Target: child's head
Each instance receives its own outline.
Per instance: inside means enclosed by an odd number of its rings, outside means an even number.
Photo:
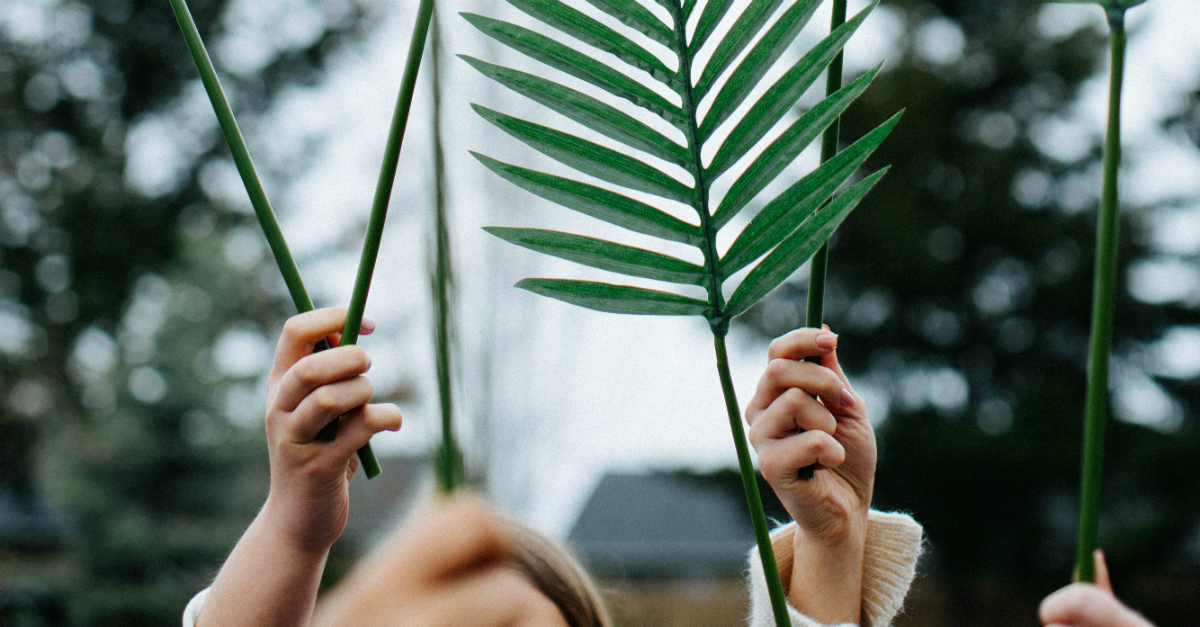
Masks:
[[[611,627],[612,622],[592,580],[577,562],[558,544],[521,522],[505,517],[502,521],[502,528],[510,544],[510,564],[530,580],[561,612],[569,627]]]

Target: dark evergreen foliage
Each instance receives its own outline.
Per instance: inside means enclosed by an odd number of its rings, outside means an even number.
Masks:
[[[848,372],[886,392],[891,413],[879,431],[881,451],[876,498],[878,506],[909,510],[925,525],[931,542],[924,567],[935,587],[944,585],[947,624],[1033,624],[1037,600],[1069,579],[1074,548],[1084,390],[1101,129],[1095,129],[1095,143],[1082,158],[1063,163],[1041,153],[1034,142],[1041,118],[1066,112],[1082,80],[1104,70],[1105,34],[1088,27],[1057,41],[1038,33],[1036,3],[908,2],[891,3],[906,20],[904,51],[843,118],[843,136],[857,137],[884,113],[905,106],[906,118],[871,159],[894,169],[834,236],[826,297],[826,322],[841,336],[839,353]],[[1200,421],[1200,388],[1195,380],[1152,378],[1178,402],[1183,423],[1168,433],[1114,419],[1108,435],[1101,534],[1120,591],[1162,625],[1188,624],[1198,610],[1195,599],[1168,598],[1150,577],[1191,577],[1165,587],[1192,586],[1200,579],[1200,556],[1194,547],[1200,530]],[[1138,302],[1128,291],[1130,264],[1149,255],[1146,218],[1156,208],[1125,205],[1114,354],[1122,367],[1146,377],[1146,347],[1173,326],[1200,323],[1196,307]],[[753,327],[772,337],[804,322],[805,279],[797,276],[746,316]],[[924,59],[915,51],[918,27],[934,17],[952,19],[967,36],[963,58],[943,67]],[[1169,124],[1196,138],[1196,99]]]

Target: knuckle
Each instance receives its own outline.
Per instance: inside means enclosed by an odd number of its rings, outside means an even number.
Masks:
[[[792,365],[792,361],[780,358],[774,358],[769,361],[764,376],[773,382],[777,382],[786,378],[790,372]]]
[[[760,455],[759,463],[762,474],[765,479],[774,486],[777,480],[787,474],[787,464],[781,461],[777,455]]]
[[[310,395],[314,409],[322,413],[332,413],[338,411],[339,405],[337,397],[332,391],[325,387],[315,389]]]
[[[781,395],[778,400],[783,410],[790,415],[798,414],[803,412],[807,403],[808,395],[803,391],[797,388],[790,388]]]
[[[302,359],[295,364],[291,370],[291,374],[297,383],[304,387],[313,387],[319,384],[319,375],[317,366],[314,364],[314,360],[310,356]]]
[[[300,314],[289,318],[285,321],[280,338],[285,338],[290,341],[294,341],[304,334],[305,324]]]
[[[354,359],[353,365],[358,372],[365,372],[370,369],[372,361],[364,349],[356,345],[347,347],[351,349],[351,354]]]

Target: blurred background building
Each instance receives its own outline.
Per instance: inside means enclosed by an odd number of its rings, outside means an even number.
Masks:
[[[264,383],[276,335],[291,306],[274,270],[166,0],[0,0],[0,625],[174,625],[187,598],[206,584],[263,501],[267,470],[261,424]],[[1037,600],[1070,579],[1086,343],[1106,64],[1102,11],[1092,6],[958,0],[892,0],[878,7],[848,48],[851,75],[887,59],[882,75],[843,120],[842,137],[854,139],[901,107],[906,117],[872,162],[894,167],[834,239],[826,317],[841,337],[841,360],[869,402],[881,445],[876,505],[909,511],[925,525],[930,543],[904,625],[1034,625]],[[487,174],[465,153],[469,147],[526,165],[533,156],[489,130],[466,108],[469,100],[518,111],[529,104],[494,89],[448,53],[461,52],[520,66],[454,15],[460,10],[512,17],[517,12],[499,1],[463,0],[439,6],[443,58],[442,72],[445,146],[457,265],[459,418],[473,480],[505,509],[574,544],[602,577],[627,625],[698,624],[670,613],[681,597],[726,606],[742,603],[728,546],[711,569],[695,555],[619,565],[598,548],[606,533],[644,531],[610,519],[613,498],[656,517],[675,501],[644,496],[665,481],[691,482],[667,493],[710,511],[714,525],[738,502],[714,486],[733,457],[703,324],[595,315],[509,289],[522,276],[578,272],[488,240],[479,225],[580,224]],[[1200,11],[1194,0],[1151,0],[1131,11],[1121,272],[1101,539],[1120,595],[1163,627],[1194,624],[1200,605],[1200,49],[1194,34]],[[390,0],[193,0],[190,5],[212,52],[307,283],[319,305],[345,304],[415,6]],[[419,469],[437,434],[426,273],[432,175],[429,124],[412,123],[369,312],[381,329],[362,343],[374,356],[377,399],[402,403],[407,422],[398,437],[379,440],[386,476],[355,487],[356,514],[326,573],[330,584],[428,481]],[[808,274],[804,270],[734,326],[731,357],[744,403],[762,368],[766,340],[801,323]],[[413,120],[429,120],[428,82],[421,82]],[[812,44],[828,20],[823,11],[800,41]],[[816,158],[806,153],[795,166],[802,173]]]

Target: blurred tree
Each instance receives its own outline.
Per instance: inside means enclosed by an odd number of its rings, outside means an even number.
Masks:
[[[225,176],[232,168],[168,3],[155,0],[43,0],[0,3],[0,343],[0,549],[15,559],[0,584],[1,624],[162,625],[175,622],[185,601],[215,568],[261,499],[261,467],[247,475],[251,444],[259,445],[257,390],[269,359],[277,324],[291,309],[272,266],[262,262],[261,235]],[[255,113],[264,111],[282,86],[315,82],[329,53],[365,29],[371,4],[365,1],[257,3],[249,0],[194,0],[192,9],[246,127],[253,133]],[[236,429],[227,418],[254,423],[250,431]]]
[[[884,73],[843,119],[842,137],[853,141],[898,108],[908,108],[905,118],[866,169],[892,163],[894,168],[834,237],[825,320],[841,337],[842,362],[879,401],[872,410],[887,417],[881,427],[877,503],[911,511],[927,528],[931,547],[924,568],[946,592],[941,624],[1034,624],[1036,601],[1068,580],[1074,551],[1080,447],[1101,131],[1090,127],[1070,108],[1084,80],[1105,69],[1105,33],[1086,20],[1063,24],[1063,4],[1051,9],[1035,3],[899,0],[882,7],[882,16],[900,36]],[[1190,415],[1200,404],[1195,372],[1170,374],[1155,356],[1174,332],[1195,332],[1200,319],[1195,302],[1163,302],[1148,296],[1131,272],[1153,255],[1155,208],[1125,203],[1120,275],[1129,288],[1118,296],[1113,386],[1114,418],[1109,433],[1101,536],[1119,585],[1158,573],[1190,573],[1193,591],[1200,571],[1200,422]],[[797,277],[746,317],[749,325],[772,337],[803,323],[807,277]],[[1187,624],[1199,609],[1193,594],[1172,606],[1144,585],[1129,599],[1162,625]],[[1195,98],[1169,125],[1196,134]],[[1088,17],[1102,17],[1096,6],[1069,7]]]

